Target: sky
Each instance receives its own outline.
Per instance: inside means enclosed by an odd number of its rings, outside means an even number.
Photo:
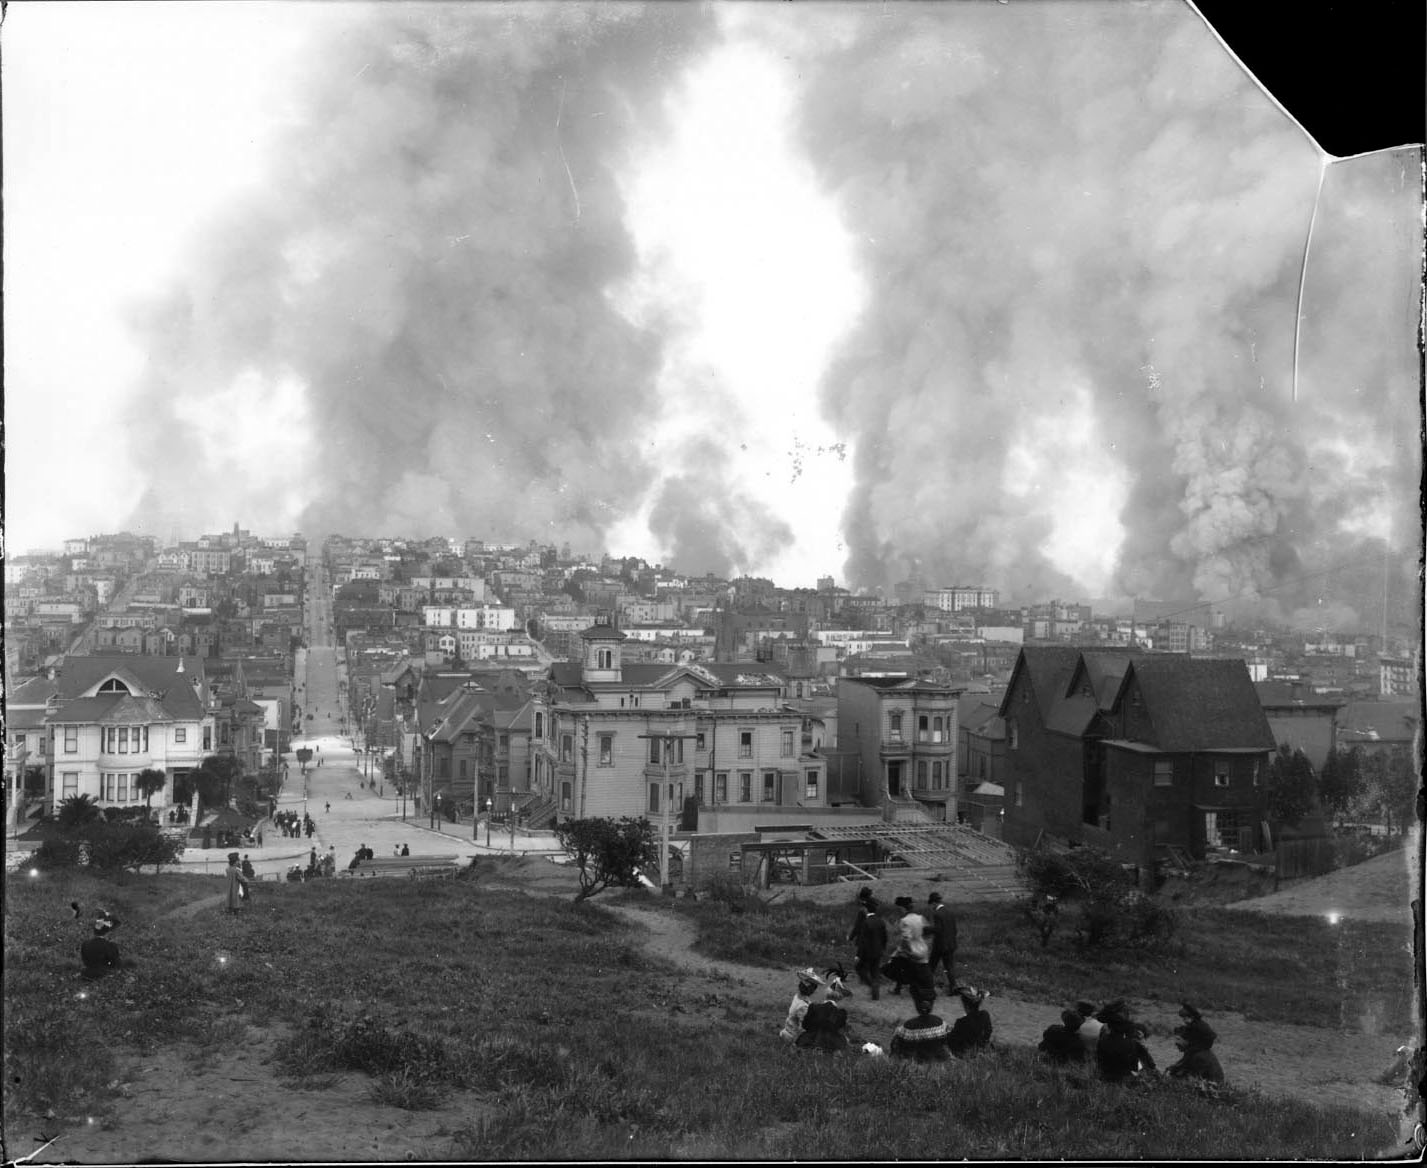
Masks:
[[[12,3],[4,25],[6,546],[13,553],[120,528],[168,538],[217,530],[532,539],[807,587],[826,574],[849,586],[985,584],[1013,599],[1129,597],[1249,604],[1302,624],[1351,625],[1362,593],[1415,588],[1421,446],[1415,337],[1421,242],[1421,152],[1409,148],[1335,161],[1255,83],[1189,5],[1173,0],[805,4],[153,3]]]

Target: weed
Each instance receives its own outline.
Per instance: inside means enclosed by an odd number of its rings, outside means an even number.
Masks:
[[[371,1087],[370,1098],[376,1103],[411,1110],[429,1110],[439,1107],[450,1096],[450,1086],[442,1080],[408,1066],[403,1066],[398,1069],[381,1073]]]

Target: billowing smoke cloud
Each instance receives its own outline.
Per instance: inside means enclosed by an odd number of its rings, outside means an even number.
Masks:
[[[1315,224],[1302,367],[1295,401],[1295,327],[1305,244],[1319,184],[1320,154],[1219,46],[1187,4],[953,4],[814,7],[782,12],[784,41],[804,74],[802,140],[860,242],[869,307],[823,387],[829,413],[856,442],[856,485],[846,518],[851,583],[889,586],[916,570],[925,584],[990,582],[1014,597],[1110,595],[1212,600],[1261,596],[1286,610],[1314,602],[1323,567],[1378,532],[1352,528],[1351,516],[1388,507],[1398,547],[1414,545],[1419,451],[1412,295],[1420,268],[1418,151],[1380,163],[1354,182],[1332,168],[1323,195],[1338,208]],[[1049,552],[1051,532],[1118,515],[1120,553],[1099,578]],[[1090,434],[1074,443],[1046,434]]]
[[[658,98],[710,20],[702,8],[684,5],[463,4],[367,7],[311,47],[312,78],[294,104],[295,122],[274,154],[268,185],[206,232],[169,296],[143,308],[137,324],[149,352],[147,379],[129,416],[152,476],[135,523],[172,513],[177,500],[188,528],[243,519],[262,531],[278,526],[273,476],[286,485],[286,514],[306,531],[553,538],[596,547],[609,522],[638,502],[652,478],[638,438],[659,367],[661,338],[612,309],[609,294],[634,265],[615,176],[659,126]]]

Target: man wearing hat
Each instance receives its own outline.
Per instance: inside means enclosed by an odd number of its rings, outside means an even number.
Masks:
[[[928,895],[927,910],[934,933],[931,940],[930,969],[934,981],[939,967],[945,970],[948,993],[954,992],[957,986],[954,970],[954,962],[957,943],[957,928],[955,918],[949,906],[944,903],[940,893],[934,890]]]
[[[859,912],[849,937],[855,947],[855,970],[860,980],[870,988],[871,999],[876,1000],[880,998],[881,965],[888,945],[888,935],[887,926],[880,914],[880,905],[872,895],[870,889],[864,888],[859,894]]]
[[[122,923],[106,909],[101,909],[92,927],[92,936],[81,944],[81,958],[84,976],[94,978],[120,966],[119,949],[107,936]],[[78,916],[78,904],[74,908]]]
[[[239,863],[240,859],[238,852],[230,852],[227,856],[228,865],[226,873],[228,882],[227,891],[227,911],[235,913],[244,906],[248,896],[248,881],[244,876]]]

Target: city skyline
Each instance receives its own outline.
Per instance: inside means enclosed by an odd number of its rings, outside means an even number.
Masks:
[[[1254,83],[1190,6],[1085,4],[1061,6],[520,6],[202,5],[18,6],[7,31],[7,542],[13,549],[137,523],[149,535],[223,528],[235,513],[257,528],[521,531],[661,563],[807,584],[827,573],[854,587],[953,574],[1026,595],[1263,597],[1285,616],[1326,603],[1348,610],[1361,587],[1329,574],[1338,563],[1405,563],[1420,537],[1415,346],[1419,150],[1334,162]]]

